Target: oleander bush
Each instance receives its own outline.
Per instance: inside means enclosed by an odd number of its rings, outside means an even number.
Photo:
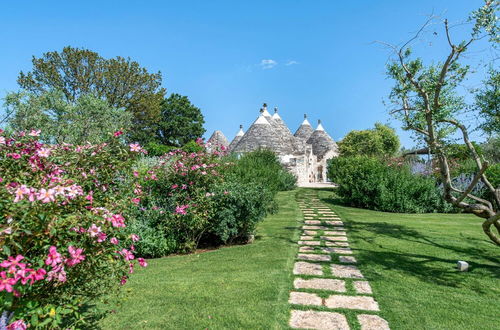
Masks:
[[[121,132],[116,132],[109,142],[96,145],[48,145],[39,140],[40,132],[34,130],[28,133],[23,132],[7,135],[0,131],[0,308],[3,312],[2,320],[10,319],[9,329],[23,329],[28,325],[39,328],[64,328],[84,326],[86,321],[85,306],[99,296],[110,293],[126,282],[128,274],[134,270],[134,244],[140,238],[126,228],[129,221],[124,212],[132,204],[140,202],[141,188],[130,171],[131,165],[143,149],[137,144],[125,145],[119,141]],[[147,263],[140,257],[138,263],[144,267]]]
[[[450,212],[453,208],[442,200],[437,181],[431,176],[427,176],[411,173],[409,167],[403,164],[392,164],[380,159],[361,156],[341,157],[330,160],[328,166],[328,178],[339,185],[337,192],[344,203],[353,206],[381,211],[409,213],[444,212]]]

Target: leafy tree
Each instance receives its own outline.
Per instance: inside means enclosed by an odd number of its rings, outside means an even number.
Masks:
[[[132,118],[134,130],[129,139],[143,143],[151,138],[154,126],[159,117],[161,104],[165,94],[165,89],[161,87],[161,73],[150,73],[136,62],[128,58],[119,57],[108,59],[101,57],[98,53],[85,49],[74,48],[67,46],[60,52],[55,51],[45,53],[39,58],[33,57],[32,61],[33,67],[28,73],[20,72],[18,82],[23,89],[38,95],[54,90],[62,91],[65,102],[74,103],[83,95],[93,95],[108,102],[112,108],[123,108],[133,114]]]
[[[495,163],[500,163],[500,134],[496,134],[495,136],[492,136],[487,139],[481,146],[482,149],[485,157],[488,161]]]
[[[485,120],[481,126],[482,129],[489,134],[496,134],[500,133],[500,71],[490,68],[489,72],[489,76],[485,82],[484,89],[478,91],[475,98],[476,101],[475,105],[480,115]]]
[[[156,127],[156,139],[163,144],[167,145],[180,147],[191,141],[195,140],[203,135],[205,131],[203,127],[204,119],[200,109],[192,104],[186,96],[182,96],[174,93],[163,101],[161,107],[161,117]]]
[[[345,137],[339,144],[339,148],[341,156],[347,156],[345,157],[361,155],[376,157],[393,156],[397,151],[400,144],[399,139],[394,130],[388,126],[376,122],[374,129],[363,130],[359,131],[354,130],[348,133]]]
[[[394,51],[395,58],[388,66],[388,75],[395,83],[390,95],[393,108],[391,112],[395,117],[403,122],[404,128],[417,134],[420,141],[424,141],[436,159],[440,170],[440,179],[443,184],[444,198],[453,205],[484,219],[482,226],[484,233],[495,243],[500,246],[500,186],[497,190],[488,179],[485,173],[489,166],[489,162],[482,159],[473,143],[469,139],[468,129],[462,120],[461,113],[467,108],[463,97],[458,95],[457,88],[469,74],[469,66],[462,63],[463,56],[475,42],[487,36],[494,45],[500,42],[498,19],[496,13],[500,6],[500,1],[488,1],[470,16],[473,27],[469,38],[458,43],[453,41],[448,21],[444,20],[444,35],[449,50],[443,62],[436,61],[427,65],[419,58],[413,58],[410,46],[415,40],[419,40],[423,32],[436,18],[432,16],[413,38],[399,47],[389,45]],[[458,189],[453,183],[446,148],[455,132],[460,132],[471,158],[477,167],[475,175],[465,188]],[[472,193],[480,180],[488,191],[488,197],[479,197]]]
[[[87,142],[99,143],[109,139],[110,134],[119,130],[129,128],[131,124],[131,114],[121,109],[110,107],[107,101],[98,98],[92,95],[82,95],[73,102],[68,102],[62,92],[49,91],[38,95],[26,92],[8,94],[5,103],[9,114],[8,123],[11,128],[20,131],[41,130],[41,136],[46,142],[59,143],[83,144]]]

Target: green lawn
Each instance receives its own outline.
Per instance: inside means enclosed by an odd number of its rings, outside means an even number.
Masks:
[[[359,263],[359,267],[370,282],[381,309],[380,315],[388,321],[392,329],[500,329],[500,320],[498,308],[500,304],[500,248],[493,245],[482,232],[480,219],[472,215],[464,214],[399,214],[372,211],[335,205],[330,191],[323,190],[319,192],[322,201],[332,204],[334,209],[341,217],[346,225],[351,246]],[[471,266],[470,272],[458,272],[455,268],[457,260],[466,260]]]
[[[292,280],[291,272],[296,251],[297,229],[301,216],[295,202],[295,191],[278,193],[279,213],[270,216],[259,226],[257,239],[253,244],[228,247],[204,253],[149,260],[149,267],[134,274],[126,287],[126,299],[121,306],[116,307],[116,312],[109,315],[99,323],[103,329],[135,329],[139,328],[160,329],[278,329],[287,324],[289,315],[287,302]]]
[[[480,220],[471,215],[413,214],[386,213],[339,206],[332,198],[332,191],[318,190],[321,200],[330,204],[345,222],[351,246],[363,273],[370,282],[381,309],[380,315],[388,320],[392,329],[499,329],[498,306],[500,302],[500,279],[499,248],[490,243],[481,231]],[[228,247],[205,253],[149,260],[149,267],[134,274],[125,289],[125,300],[99,323],[103,329],[282,329],[287,328],[290,308],[287,302],[293,279],[291,272],[297,248],[298,222],[302,217],[295,202],[296,194],[302,195],[306,189],[278,194],[280,212],[270,216],[258,227],[258,236],[254,244]],[[456,260],[467,260],[471,265],[471,271],[462,273],[455,270]],[[345,312],[352,324],[354,312]]]

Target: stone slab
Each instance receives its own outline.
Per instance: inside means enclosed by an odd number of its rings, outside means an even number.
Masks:
[[[318,246],[322,245],[321,244],[321,242],[317,241],[298,241],[298,244],[301,245]]]
[[[347,237],[345,236],[321,236],[322,241],[323,240],[330,241],[347,241]]]
[[[322,304],[322,298],[321,298],[317,295],[312,293],[300,292],[292,292],[290,293],[289,302],[290,304],[307,305],[312,305],[321,306]]]
[[[321,224],[321,221],[315,220],[308,220],[304,221],[306,223],[304,224],[314,225]]]
[[[329,246],[333,246],[344,247],[348,247],[349,245],[349,243],[345,242],[337,242],[339,241],[335,242],[328,241],[324,243],[326,244],[324,245]]]
[[[297,258],[299,259],[313,261],[331,261],[331,257],[330,255],[320,254],[303,254],[299,253]]]
[[[373,297],[361,296],[332,295],[325,300],[325,305],[329,308],[341,308],[361,310],[379,311],[379,307],[377,302],[375,301]]]
[[[354,281],[353,284],[356,293],[361,294],[372,294],[372,290],[370,285],[368,281]]]
[[[336,230],[338,231],[324,231],[324,235],[329,236],[346,236],[346,232],[344,231],[340,231]]]
[[[307,262],[301,262],[296,262],[294,265],[293,274],[298,275],[323,275],[323,272],[322,267],[320,264],[316,264]]]
[[[312,236],[308,236],[302,235],[304,236],[300,236],[300,240],[314,240],[314,237]]]
[[[306,229],[321,230],[327,230],[330,228],[323,226],[308,225],[304,225],[303,227],[302,225],[302,229]]]
[[[344,278],[362,278],[364,277],[361,272],[356,266],[352,265],[344,265],[332,264],[330,268],[331,268],[332,275],[337,277]]]
[[[308,246],[302,246],[299,248],[299,252],[313,252],[315,251],[314,247]]]
[[[357,259],[356,261],[355,257],[351,256],[339,256],[339,261],[343,263],[357,263]]]
[[[326,290],[340,292],[346,292],[346,288],[345,281],[341,280],[331,279],[316,278],[310,279],[306,279],[296,278],[294,281],[294,287],[297,289],[309,289]]]
[[[315,236],[319,233],[317,231],[307,230],[305,230],[304,233],[306,235]]]
[[[364,314],[360,314],[356,316],[361,327],[361,330],[390,330],[388,322],[379,316],[378,315]]]
[[[332,247],[325,247],[327,248],[322,248],[321,250],[326,253],[344,254],[351,254],[353,253],[351,249],[350,248]]]
[[[341,221],[325,221],[325,223],[333,226],[342,226],[343,224],[343,222]]]

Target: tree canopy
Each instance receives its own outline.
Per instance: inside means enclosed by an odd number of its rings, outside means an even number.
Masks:
[[[105,141],[110,135],[119,130],[130,128],[132,115],[128,112],[109,106],[108,102],[90,94],[80,96],[73,102],[68,102],[61,91],[50,91],[37,95],[29,92],[9,93],[4,101],[9,113],[8,124],[11,128],[18,131],[40,130],[42,139],[50,143],[69,143],[73,144],[98,143]]]
[[[92,95],[108,102],[109,106],[115,108],[123,108],[132,114],[132,120],[134,129],[130,134],[130,139],[145,143],[152,135],[155,123],[159,120],[161,104],[165,94],[165,89],[161,87],[162,78],[160,72],[150,73],[136,62],[129,58],[117,57],[108,59],[104,58],[94,51],[70,47],[65,47],[61,52],[55,51],[45,53],[39,58],[34,56],[32,60],[33,68],[28,73],[20,72],[18,82],[23,89],[37,95],[56,90],[61,92],[65,101],[69,103],[76,103],[82,95]]]
[[[484,83],[484,87],[478,91],[475,97],[475,106],[483,120],[484,120],[480,127],[488,134],[500,134],[500,71],[490,68],[488,76]]]
[[[360,155],[377,157],[392,156],[398,151],[400,144],[399,139],[394,130],[388,126],[377,122],[374,129],[360,130],[361,131],[354,130],[348,133],[343,140],[339,142],[339,150],[341,156],[355,156]]]
[[[205,131],[203,127],[204,119],[200,109],[192,104],[187,97],[174,93],[164,100],[161,105],[160,119],[155,127],[156,139],[161,143],[165,145],[181,147],[187,143],[201,137]]]

